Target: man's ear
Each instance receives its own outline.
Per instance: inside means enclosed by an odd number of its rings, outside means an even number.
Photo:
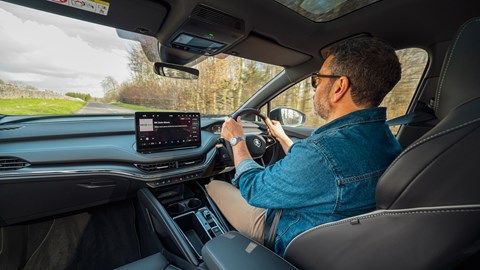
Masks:
[[[332,102],[335,103],[339,102],[345,95],[348,91],[350,87],[349,79],[345,76],[343,76],[339,78],[334,85],[334,90],[331,99]]]

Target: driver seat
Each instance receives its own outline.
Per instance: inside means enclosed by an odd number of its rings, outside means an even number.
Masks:
[[[440,122],[431,130],[403,151],[382,176],[378,183],[376,193],[377,211],[318,226],[299,235],[288,245],[284,258],[300,269],[445,269],[456,268],[465,260],[480,251],[480,75],[480,18],[474,18],[465,23],[459,30],[446,56],[442,70],[436,95],[435,113]]]

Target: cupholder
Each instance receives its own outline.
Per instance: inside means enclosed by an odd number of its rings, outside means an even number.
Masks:
[[[200,207],[202,203],[200,199],[196,198],[191,198],[193,199],[189,199],[186,205],[187,205],[187,208],[192,209]]]
[[[188,209],[186,207],[183,203],[175,203],[173,204],[172,204],[167,207],[167,211],[172,214],[178,214],[183,212]]]
[[[201,206],[202,204],[201,200],[197,198],[191,198],[186,200],[185,200],[168,205],[166,209],[171,214],[180,214],[189,210],[192,210],[197,208]]]

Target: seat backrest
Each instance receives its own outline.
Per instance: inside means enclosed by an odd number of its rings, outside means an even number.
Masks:
[[[480,149],[479,132],[478,128],[480,124],[480,18],[475,18],[463,25],[458,32],[445,59],[435,99],[435,115],[441,120],[439,124],[403,151],[384,174],[377,185],[376,200],[378,209],[399,209],[413,207],[436,206],[466,204],[480,204],[480,169],[477,164],[480,160],[480,156],[475,150]]]
[[[436,126],[402,152],[386,171],[379,181],[376,195],[378,211],[319,226],[296,237],[287,248],[285,258],[298,267],[304,269],[312,269],[321,267],[327,269],[345,269],[351,267],[363,269],[442,269],[453,268],[480,249],[480,175],[480,18],[474,18],[465,23],[458,31],[444,62],[437,91],[435,112],[440,121]]]

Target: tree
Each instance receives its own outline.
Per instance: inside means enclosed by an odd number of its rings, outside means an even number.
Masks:
[[[163,77],[154,74],[153,65],[148,59],[140,46],[133,46],[128,51],[130,78],[128,82],[123,82],[116,90],[117,95],[116,100],[126,103],[162,109],[186,111],[198,111],[205,114],[224,114],[235,110],[252,95],[271,78],[279,72],[282,68],[236,57],[209,57],[194,66],[201,72],[198,80],[186,80]],[[111,88],[108,80],[104,80],[104,91]]]
[[[108,92],[116,91],[119,85],[117,81],[111,76],[107,76],[102,80],[101,85],[103,89],[105,94],[110,93]]]
[[[148,60],[143,51],[141,46],[133,46],[128,50],[129,56],[129,61],[128,65],[130,69],[131,73],[132,80],[136,82],[146,82],[150,81],[155,80],[157,75],[154,72],[153,68],[153,64]]]
[[[111,76],[107,76],[102,80],[101,85],[103,89],[104,93],[104,97],[107,102],[109,102],[116,101],[118,97],[118,93],[117,92],[119,85],[117,81]]]

